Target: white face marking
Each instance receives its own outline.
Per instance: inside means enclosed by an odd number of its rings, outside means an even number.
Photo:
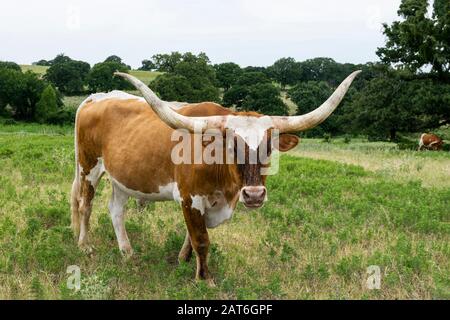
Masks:
[[[236,135],[239,135],[252,150],[256,150],[263,139],[265,134],[266,130],[273,127],[272,119],[268,116],[259,117],[241,116],[228,116],[227,123],[226,121],[225,128],[228,129],[233,130]]]
[[[119,189],[125,193],[129,196],[139,199],[151,201],[167,201],[174,200],[178,202],[182,202],[181,201],[180,193],[176,182],[167,183],[169,184],[163,186],[159,186],[159,192],[153,193],[145,193],[135,190],[130,189],[125,186],[118,181],[110,175],[111,179],[118,189]]]

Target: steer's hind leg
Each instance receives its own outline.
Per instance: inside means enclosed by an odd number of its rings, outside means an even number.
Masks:
[[[80,192],[79,181],[76,177],[73,182],[71,194],[71,227],[74,233],[75,237],[79,238],[80,228],[79,204],[80,195]]]
[[[207,259],[209,247],[209,238],[204,217],[198,209],[191,208],[192,202],[190,199],[185,199],[182,204],[183,213],[189,234],[192,247],[196,254],[197,264],[196,279],[201,280],[206,280],[209,285],[213,286],[214,282],[209,272],[208,268]]]
[[[133,251],[129,241],[125,227],[124,216],[125,218],[125,206],[129,197],[129,196],[122,191],[113,182],[113,192],[112,197],[109,203],[109,208],[112,220],[120,251],[126,257],[130,257],[133,253]]]
[[[179,253],[179,254],[178,258],[180,262],[184,261],[185,262],[191,261],[190,260],[192,256],[192,247],[189,233],[187,230],[184,243]]]
[[[99,181],[103,174],[103,172],[94,172],[88,176],[82,175],[79,184],[78,216],[79,220],[79,238],[78,243],[79,247],[87,250],[91,252],[91,248],[88,245],[88,238],[89,224],[95,192]]]
[[[88,173],[82,172],[76,177],[72,187],[71,201],[72,213],[72,227],[75,233],[78,237],[78,244],[80,248],[90,251],[91,249],[88,245],[88,234],[89,224],[95,192],[99,182],[104,173],[103,164],[101,160],[98,160],[96,164],[90,169]]]

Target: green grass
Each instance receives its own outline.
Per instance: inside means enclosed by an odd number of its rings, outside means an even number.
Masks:
[[[23,72],[30,71],[31,71],[38,74],[42,76],[45,75],[46,72],[49,67],[45,66],[31,65],[20,65],[22,69]]]
[[[93,298],[118,299],[152,298],[233,299],[286,299],[398,299],[403,298],[422,299],[450,298],[450,227],[449,222],[450,188],[438,181],[424,185],[420,176],[398,179],[397,174],[402,168],[392,167],[392,176],[372,167],[365,168],[360,164],[348,164],[332,155],[341,151],[356,162],[368,155],[381,161],[406,156],[421,161],[441,161],[449,166],[450,157],[444,153],[398,151],[388,144],[376,144],[361,142],[327,144],[312,140],[303,141],[298,150],[282,158],[279,174],[268,178],[269,201],[261,210],[248,212],[240,207],[230,222],[210,231],[212,246],[209,264],[217,285],[214,289],[194,280],[195,261],[178,265],[176,258],[184,238],[185,228],[181,211],[175,203],[155,203],[140,213],[130,199],[126,224],[136,256],[125,262],[119,253],[107,206],[111,190],[107,179],[103,179],[98,189],[93,211],[90,235],[95,251],[90,257],[78,250],[70,228],[69,192],[74,172],[73,137],[69,131],[52,134],[58,127],[14,126],[0,126],[0,144],[0,298],[88,299]],[[76,293],[66,287],[68,265],[79,265],[82,277],[82,290]],[[379,265],[382,271],[381,290],[368,290],[365,285],[369,265]],[[330,155],[328,160],[313,160],[307,153],[319,152]]]
[[[143,71],[137,70],[131,70],[130,73],[131,74],[147,84],[154,80],[158,75],[163,74],[160,72]],[[49,67],[44,66],[28,65],[21,65],[22,71],[26,72],[27,71],[31,71],[36,73],[40,75],[45,75],[46,72]]]
[[[132,70],[131,69],[130,74],[136,77],[146,84],[148,84],[153,81],[156,77],[162,74],[162,72],[158,72],[154,71],[155,72],[136,70]]]

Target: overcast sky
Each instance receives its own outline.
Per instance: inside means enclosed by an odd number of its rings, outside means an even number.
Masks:
[[[108,55],[115,54],[121,56],[125,62],[135,67],[140,66],[140,62],[156,53],[176,51],[206,52],[214,64],[233,60],[243,66],[254,65],[268,66],[279,58],[290,56],[300,60],[321,56],[331,57],[340,62],[361,63],[378,60],[374,50],[384,44],[381,23],[396,20],[400,0],[130,0],[126,1],[112,0],[80,0],[64,1],[42,0],[38,1],[24,0],[5,1],[0,2],[0,60],[8,60],[26,64],[43,58],[50,59],[61,52],[75,59],[83,60],[92,64],[104,60]]]

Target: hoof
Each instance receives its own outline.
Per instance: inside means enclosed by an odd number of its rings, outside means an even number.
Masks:
[[[214,279],[210,276],[206,277],[208,278],[203,278],[203,279],[197,276],[196,279],[196,281],[200,282],[204,282],[206,283],[208,287],[212,288],[216,287],[216,285]]]
[[[95,249],[92,245],[84,244],[79,244],[79,247],[82,252],[87,255],[90,256],[94,253],[94,249]]]
[[[130,247],[126,248],[124,248],[120,250],[121,254],[125,261],[129,260],[133,255],[134,253],[132,248]]]

